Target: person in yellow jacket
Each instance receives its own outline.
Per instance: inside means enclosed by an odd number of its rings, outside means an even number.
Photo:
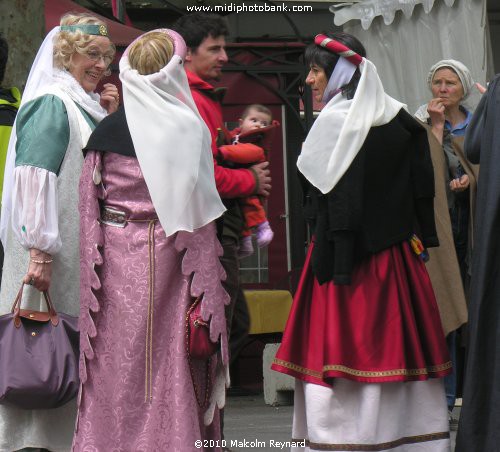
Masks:
[[[5,165],[8,146],[10,137],[16,114],[20,105],[21,95],[17,87],[8,88],[3,88],[2,85],[8,58],[8,44],[4,37],[0,35],[0,200],[2,193]],[[0,281],[1,279],[4,253],[3,252],[3,247],[0,242]]]

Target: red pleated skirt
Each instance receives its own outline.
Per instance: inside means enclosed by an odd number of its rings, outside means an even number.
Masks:
[[[356,381],[373,383],[424,380],[435,377],[443,377],[451,372],[451,364],[432,286],[424,264],[412,250],[407,242],[403,242],[365,259],[354,268],[351,285],[335,285],[332,281],[320,285],[312,273],[311,258],[314,243],[310,247],[281,344],[271,368],[308,382],[329,386],[334,384],[333,378],[345,378]]]

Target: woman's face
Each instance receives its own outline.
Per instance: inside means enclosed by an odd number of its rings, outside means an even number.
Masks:
[[[432,80],[431,90],[434,98],[440,98],[445,108],[458,106],[464,95],[463,87],[457,74],[451,69],[447,68],[443,68],[436,71]]]
[[[315,64],[311,64],[309,73],[306,78],[306,83],[310,86],[313,93],[313,98],[318,102],[322,102],[323,94],[327,86],[328,80],[325,71],[319,66]]]
[[[90,43],[84,54],[74,53],[72,59],[72,65],[69,71],[82,87],[87,92],[95,91],[97,85],[107,70],[113,58],[114,53],[108,38],[103,36],[96,36]]]

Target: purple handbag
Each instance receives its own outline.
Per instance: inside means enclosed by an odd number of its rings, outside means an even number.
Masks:
[[[59,407],[76,396],[79,388],[78,364],[79,360],[79,343],[78,318],[62,313],[57,313],[47,292],[42,292],[49,311],[45,312],[21,309],[21,302],[24,283],[23,283],[12,307],[11,313],[0,316],[0,404],[8,404],[24,409],[46,409]]]

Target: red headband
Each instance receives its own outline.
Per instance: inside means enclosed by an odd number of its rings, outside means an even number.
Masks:
[[[362,61],[362,57],[358,54],[341,43],[322,34],[320,34],[315,37],[315,44],[324,48],[345,58],[353,64],[359,66]]]

